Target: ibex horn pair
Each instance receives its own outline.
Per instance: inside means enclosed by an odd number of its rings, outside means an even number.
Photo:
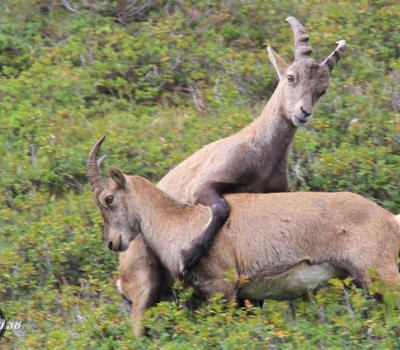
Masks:
[[[312,49],[308,43],[309,37],[305,29],[301,23],[293,16],[290,16],[285,19],[290,25],[292,29],[294,36],[295,57],[295,61],[299,61],[311,57]],[[321,65],[326,65],[330,72],[339,60],[344,51],[346,44],[345,40],[341,40],[335,43],[339,46],[325,59],[321,63]]]

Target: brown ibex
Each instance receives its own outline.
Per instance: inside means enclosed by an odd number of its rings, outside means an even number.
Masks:
[[[294,192],[289,193],[254,194],[246,193],[225,195],[231,209],[230,217],[217,236],[206,261],[202,261],[186,275],[185,283],[194,288],[198,296],[206,300],[217,292],[222,292],[228,300],[235,301],[239,298],[262,299],[294,299],[308,291],[317,289],[330,278],[350,275],[359,285],[367,289],[374,278],[388,288],[395,288],[400,284],[400,277],[397,264],[400,249],[400,219],[371,201],[353,193]],[[104,236],[113,251],[124,251],[140,232],[145,242],[175,278],[180,274],[179,252],[188,247],[200,228],[208,222],[210,215],[208,208],[196,205],[181,204],[144,178],[136,176],[126,176],[118,168],[110,167],[110,179],[104,179],[96,165],[96,158],[103,138],[92,149],[89,159],[90,181],[94,190],[94,199],[102,214],[104,222]],[[229,279],[225,278],[227,270],[233,276]]]
[[[279,84],[259,117],[243,130],[231,136],[207,145],[173,169],[160,181],[157,186],[182,203],[199,203],[210,207],[213,214],[210,222],[205,229],[206,235],[200,235],[194,243],[195,251],[202,253],[212,241],[212,237],[229,214],[229,207],[221,195],[226,192],[287,192],[287,164],[290,147],[297,127],[310,120],[312,107],[318,99],[326,90],[329,83],[329,74],[342,53],[345,45],[344,41],[340,41],[337,48],[320,65],[311,58],[311,48],[307,45],[308,37],[302,25],[292,16],[286,20],[292,25],[295,41],[295,62],[289,65],[268,46],[268,54],[279,78]],[[170,288],[168,278],[164,278],[163,269],[149,249],[140,237],[131,244],[128,251],[120,255],[120,285],[124,295],[133,302],[131,315],[136,335],[141,335],[140,320],[143,312],[157,301],[163,285]],[[184,261],[181,265],[183,273],[188,265]],[[201,249],[197,250],[199,242]]]
[[[279,77],[279,84],[259,118],[238,133],[210,144],[198,151],[181,163],[164,176],[158,184],[159,188],[166,190],[170,195],[183,203],[196,203],[209,207],[211,214],[211,218],[202,231],[182,253],[180,268],[182,275],[196,264],[211,245],[216,234],[229,216],[229,206],[222,195],[228,193],[253,192],[277,192],[287,191],[287,156],[297,127],[308,122],[311,118],[313,105],[327,90],[329,82],[329,72],[337,62],[345,47],[345,41],[339,41],[336,50],[320,64],[315,62],[311,57],[312,50],[308,43],[309,38],[303,26],[292,16],[287,18],[293,30],[295,40],[295,62],[290,66],[268,46],[268,53]]]

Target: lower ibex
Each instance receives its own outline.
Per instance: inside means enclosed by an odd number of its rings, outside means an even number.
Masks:
[[[224,196],[231,207],[230,217],[218,234],[206,260],[202,261],[187,274],[184,283],[193,287],[198,295],[206,300],[217,292],[222,292],[227,300],[235,301],[239,298],[264,299],[295,299],[309,290],[315,290],[331,278],[350,275],[359,285],[367,289],[374,278],[390,289],[400,284],[400,276],[397,263],[400,250],[400,219],[371,201],[352,193],[295,192],[290,193],[256,194],[243,193]],[[142,177],[124,175],[118,168],[110,167],[110,179],[103,179],[98,171],[91,173],[91,182],[94,186],[94,198],[102,214],[104,222],[104,236],[112,250],[117,252],[126,250],[140,232],[150,248],[175,278],[180,274],[179,261],[179,252],[188,247],[200,228],[210,220],[210,211],[202,206],[181,204]],[[90,159],[95,160],[99,149],[100,140],[91,151]],[[226,278],[228,271],[233,278]]]
[[[203,233],[195,238],[192,247],[187,249],[181,262],[181,272],[185,272],[209,247],[215,234],[229,215],[229,205],[221,195],[228,192],[283,192],[288,190],[287,169],[288,155],[297,127],[304,124],[310,120],[312,107],[329,86],[329,73],[339,59],[344,50],[344,41],[340,41],[338,47],[320,64],[311,59],[311,47],[307,45],[308,37],[303,26],[293,16],[286,19],[292,27],[295,40],[295,62],[288,66],[284,60],[269,47],[267,52],[279,78],[279,84],[259,117],[243,130],[231,136],[207,145],[174,168],[159,182],[158,187],[182,203],[198,203],[209,207],[212,213],[211,220],[207,224]],[[155,303],[162,291],[171,287],[170,279],[164,277],[163,268],[140,237],[131,244],[128,251],[120,255],[120,285],[125,296],[133,302],[131,314],[135,335],[142,335],[140,320],[144,311]]]

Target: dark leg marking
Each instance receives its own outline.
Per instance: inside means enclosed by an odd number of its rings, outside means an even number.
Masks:
[[[295,320],[296,318],[296,307],[294,302],[293,301],[289,301],[289,308],[292,319]]]
[[[217,233],[222,227],[229,216],[230,210],[229,205],[222,196],[223,193],[230,192],[236,185],[216,182],[206,184],[202,189],[198,191],[197,198],[197,203],[201,204],[210,208],[211,212],[211,219],[201,234],[191,242],[191,247],[187,250],[181,251],[181,262],[180,270],[181,276],[184,276],[190,269],[194,267],[210,248]]]

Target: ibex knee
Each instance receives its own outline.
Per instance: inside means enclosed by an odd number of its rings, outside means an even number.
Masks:
[[[230,212],[230,208],[227,202],[223,199],[222,199],[216,203],[212,204],[210,207],[212,213],[213,219],[214,220],[218,222],[225,222],[226,220],[229,216]]]

